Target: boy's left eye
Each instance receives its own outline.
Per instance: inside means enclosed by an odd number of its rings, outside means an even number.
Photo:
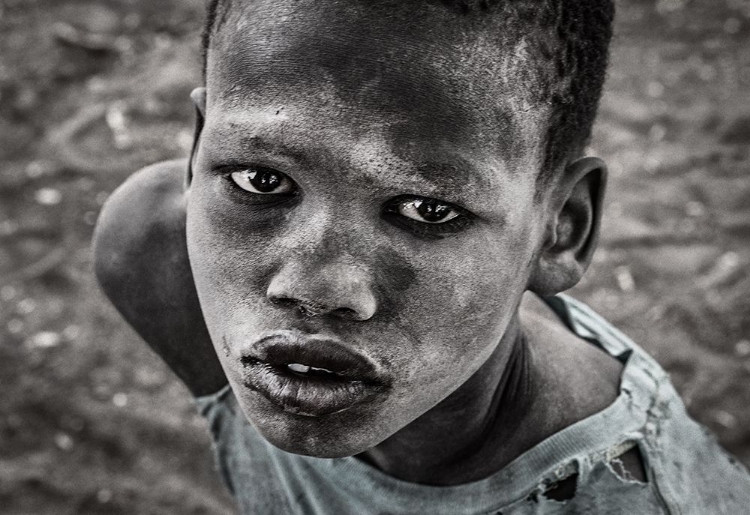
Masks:
[[[289,177],[282,173],[269,168],[250,166],[232,172],[231,177],[234,183],[243,190],[253,193],[262,195],[290,193],[294,191],[294,183]]]
[[[407,218],[420,222],[430,224],[442,224],[450,221],[460,216],[461,213],[451,205],[435,199],[421,198],[423,199],[411,199],[403,201],[397,204],[396,209],[397,213]]]
[[[384,218],[395,225],[408,230],[420,237],[431,239],[441,239],[450,234],[462,232],[474,224],[477,217],[467,210],[459,206],[432,198],[416,196],[408,196],[404,195],[393,199],[385,207],[383,213]]]

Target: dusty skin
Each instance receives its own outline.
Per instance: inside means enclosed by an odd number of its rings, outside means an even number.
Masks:
[[[87,246],[99,202],[133,170],[148,163],[185,154],[179,131],[189,132],[191,108],[185,98],[199,79],[195,50],[183,46],[195,39],[201,5],[135,3],[127,10],[113,2],[73,5],[41,1],[3,4],[3,46],[3,63],[14,72],[3,78],[2,139],[2,250],[3,254],[2,375],[10,388],[2,399],[3,468],[0,493],[9,513],[59,513],[63,511],[94,513],[132,513],[148,509],[155,513],[230,513],[220,486],[210,485],[212,475],[205,430],[191,411],[187,394],[93,290]],[[576,293],[646,347],[671,371],[693,414],[718,432],[726,446],[747,461],[747,393],[746,348],[748,311],[747,178],[740,172],[747,167],[747,76],[747,19],[740,7],[713,2],[667,3],[632,2],[621,8],[613,66],[595,145],[597,154],[606,157],[611,169],[610,196],[604,215],[605,232],[592,272]],[[60,20],[94,34],[123,35],[133,46],[120,48],[106,39],[84,42],[55,27]]]
[[[602,160],[572,156],[540,193],[535,171],[541,161],[540,135],[546,132],[545,108],[511,91],[518,68],[504,65],[483,81],[475,75],[515,51],[493,40],[503,29],[498,17],[463,17],[441,7],[424,7],[416,18],[411,7],[377,4],[355,8],[345,2],[327,2],[297,13],[292,3],[258,2],[229,13],[208,54],[207,88],[192,93],[199,115],[189,184],[184,193],[188,255],[202,310],[186,315],[189,319],[203,316],[220,362],[246,416],[265,438],[286,451],[320,457],[360,455],[388,474],[407,481],[438,485],[465,483],[487,477],[545,438],[607,406],[616,397],[617,367],[573,338],[548,338],[554,317],[539,325],[519,317],[517,307],[524,290],[550,294],[578,283],[596,245],[606,173]],[[186,367],[168,346],[193,350],[191,337],[169,342],[166,334],[149,334],[165,288],[180,283],[173,296],[187,298],[193,288],[187,273],[138,275],[138,270],[186,261],[166,241],[185,248],[160,222],[181,206],[162,193],[166,187],[142,173],[113,195],[100,216],[95,239],[96,271],[106,293],[147,341],[177,370]],[[261,357],[265,339],[289,339],[330,339],[316,355],[326,357],[338,346],[357,360],[357,397],[303,388],[292,398],[286,386],[265,386],[268,374],[248,364]],[[416,223],[403,213],[414,199],[439,198],[450,218],[439,224]],[[259,192],[243,176],[246,166],[268,170],[275,184],[269,193]],[[407,55],[382,68],[381,61],[407,48]],[[151,295],[130,291],[134,283],[149,283]],[[297,343],[298,352],[310,353],[314,343]],[[402,271],[400,285],[388,278],[394,269]],[[473,49],[471,63],[461,62],[466,47]],[[496,131],[498,120],[507,120],[512,129]],[[188,360],[203,363],[211,357],[197,353]],[[314,355],[289,360],[315,364]],[[187,384],[206,380],[201,370]],[[605,372],[576,374],[576,369]]]

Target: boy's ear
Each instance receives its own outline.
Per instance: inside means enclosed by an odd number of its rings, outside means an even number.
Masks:
[[[545,232],[545,241],[529,280],[529,290],[544,296],[556,294],[572,287],[579,282],[590,263],[597,243],[601,219],[602,207],[607,177],[607,169],[605,164],[600,158],[586,157],[575,161],[566,168],[562,177],[555,185],[550,200],[548,222]]]
[[[193,143],[189,160],[185,187],[188,189],[192,180],[194,163],[200,138],[204,124],[206,108],[206,87],[198,87],[193,90],[190,95],[196,110],[196,116]]]

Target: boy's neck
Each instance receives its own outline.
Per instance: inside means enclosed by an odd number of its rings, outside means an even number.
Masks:
[[[496,350],[482,367],[455,392],[432,409],[382,443],[357,457],[390,475],[405,481],[442,486],[470,482],[489,476],[526,450],[523,446],[527,439],[520,439],[515,436],[521,431],[527,431],[523,424],[535,402],[534,387],[536,373],[532,353],[516,313]]]
[[[548,437],[579,421],[598,413],[612,404],[618,396],[623,365],[613,357],[572,333],[543,301],[534,295],[526,294],[498,347],[488,360],[465,384],[434,408],[379,445],[358,457],[389,474],[405,481],[443,486],[467,483],[488,477]]]

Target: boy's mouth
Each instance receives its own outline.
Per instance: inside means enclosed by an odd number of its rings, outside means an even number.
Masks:
[[[373,364],[363,356],[353,352],[337,341],[317,338],[290,331],[279,331],[243,347],[241,360],[244,386],[259,393],[272,403],[290,413],[306,416],[321,416],[343,411],[365,402],[374,400],[388,389],[388,382],[377,373]]]

